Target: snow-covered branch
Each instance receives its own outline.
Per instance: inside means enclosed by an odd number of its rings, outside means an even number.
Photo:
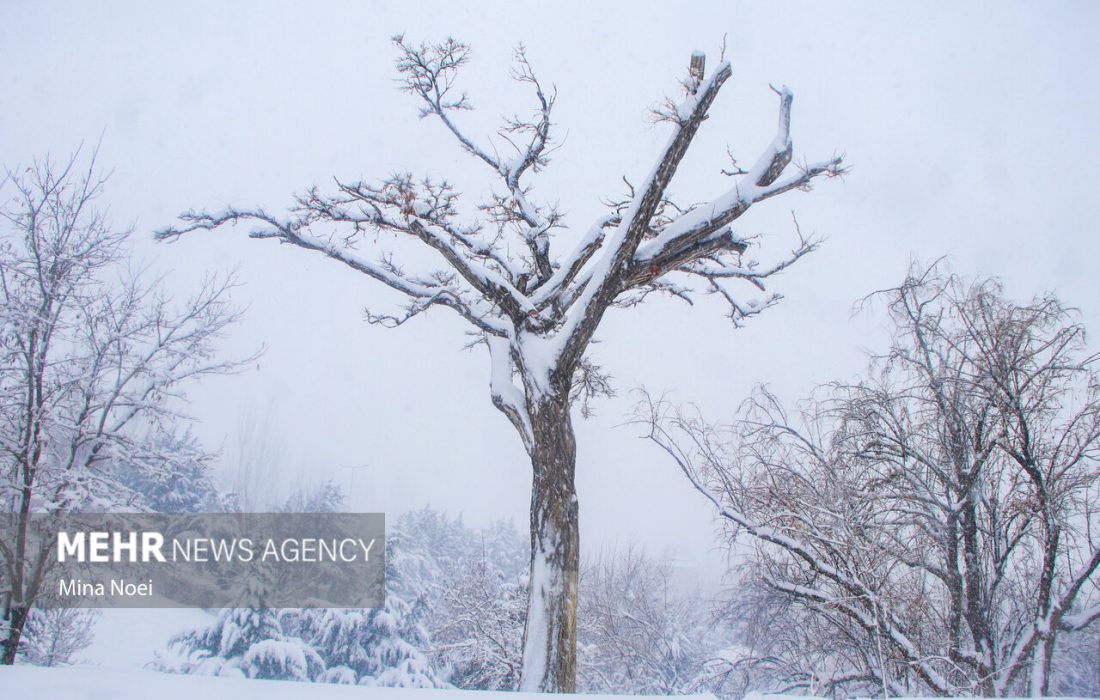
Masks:
[[[622,290],[622,274],[650,229],[650,220],[663,200],[665,191],[722,86],[732,73],[729,63],[722,63],[696,93],[690,95],[678,106],[674,132],[659,156],[656,164],[613,233],[607,237],[595,266],[562,330],[563,338],[562,359],[568,364],[579,358],[586,348],[608,307]]]
[[[735,321],[766,309],[779,295],[744,300],[726,285],[740,282],[762,293],[766,281],[812,251],[817,243],[803,239],[791,253],[768,265],[749,259],[749,242],[729,226],[753,204],[841,171],[839,158],[806,167],[783,179],[793,155],[790,137],[790,90],[780,90],[780,125],[771,145],[731,191],[695,208],[679,208],[667,192],[672,179],[732,70],[725,61],[707,75],[703,53],[693,52],[682,101],[665,104],[659,115],[673,130],[647,178],[622,201],[615,203],[564,250],[555,247],[566,221],[556,206],[534,202],[531,181],[548,163],[553,148],[555,91],[544,88],[522,47],[517,50],[512,78],[534,93],[534,110],[506,120],[496,134],[514,153],[503,157],[493,142],[483,143],[460,125],[460,115],[473,107],[456,82],[471,53],[468,45],[450,38],[438,43],[413,44],[397,36],[397,68],[403,90],[420,101],[420,115],[440,122],[462,150],[491,171],[490,190],[471,207],[460,207],[459,196],[445,180],[394,174],[375,183],[337,181],[334,195],[313,188],[295,199],[287,216],[275,216],[261,209],[230,208],[213,213],[188,211],[177,225],[156,232],[161,241],[246,220],[258,225],[251,237],[275,240],[324,255],[404,295],[406,304],[399,312],[368,311],[367,321],[396,327],[438,305],[452,309],[473,327],[474,347],[486,346],[490,356],[489,393],[492,401],[516,429],[530,457],[533,474],[531,587],[522,686],[571,693],[575,678],[576,580],[579,552],[574,474],[576,449],[571,410],[578,405],[587,416],[591,397],[612,394],[609,376],[586,355],[607,309],[636,305],[653,293],[671,294],[692,304],[700,294],[716,293],[727,301]],[[430,264],[420,256],[401,260],[403,242],[416,242],[433,251]],[[416,259],[418,270],[404,268]]]
[[[545,282],[553,273],[549,251],[549,231],[558,225],[559,215],[552,209],[544,210],[528,201],[528,189],[519,181],[527,171],[536,172],[549,163],[551,116],[557,92],[547,93],[535,74],[522,44],[515,50],[512,78],[533,88],[537,102],[535,119],[515,117],[508,118],[497,134],[512,147],[515,153],[514,158],[505,158],[475,143],[453,120],[452,113],[472,108],[466,95],[451,97],[458,71],[469,59],[470,47],[451,38],[440,44],[411,45],[400,35],[393,40],[401,53],[397,66],[406,91],[419,97],[424,104],[420,116],[436,116],[467,152],[486,164],[502,179],[508,191],[508,197],[495,196],[483,209],[497,222],[519,224],[521,238],[530,252],[533,269],[527,278]],[[527,143],[516,143],[525,136]]]
[[[651,398],[641,405],[640,422],[736,535],[743,535],[750,546],[740,570],[751,585],[777,591],[789,624],[816,624],[819,634],[779,653],[790,667],[817,655],[843,666],[862,656],[862,672],[942,694],[1046,695],[1058,666],[1057,645],[1100,617],[1094,598],[1100,558],[1091,503],[1100,480],[1100,395],[1093,356],[1086,354],[1081,330],[1065,307],[1045,296],[1025,305],[1008,301],[995,280],[964,281],[936,267],[913,271],[901,286],[882,293],[895,328],[889,350],[875,358],[863,379],[829,384],[790,412],[764,388],[758,390],[732,426],[715,426]]]
[[[0,549],[0,560],[9,589],[2,598],[2,618],[7,622],[3,644],[3,663],[12,664],[50,559],[49,544],[32,550],[26,536],[31,512],[103,511],[130,506],[131,490],[121,485],[113,469],[120,459],[178,464],[179,457],[164,439],[184,417],[184,386],[195,377],[234,373],[257,357],[223,358],[216,352],[218,342],[241,315],[228,301],[233,277],[207,278],[196,296],[177,306],[165,294],[160,280],[147,281],[141,273],[124,268],[127,231],[114,229],[93,204],[105,181],[94,174],[94,153],[87,172],[76,171],[74,159],[60,168],[48,160],[7,176],[16,193],[0,211],[4,244],[0,248],[0,280],[5,303],[0,308],[0,501],[11,516],[16,540]]]
[[[454,274],[440,270],[426,277],[408,274],[385,256],[373,261],[358,255],[354,249],[331,238],[321,238],[308,232],[308,219],[301,217],[281,221],[261,210],[242,210],[229,208],[217,213],[189,212],[180,216],[187,226],[161,229],[155,234],[159,240],[168,240],[196,230],[211,230],[228,223],[235,223],[243,219],[261,222],[266,226],[251,231],[250,237],[258,239],[274,239],[323,254],[410,297],[415,303],[410,309],[412,316],[435,305],[451,308],[477,328],[492,335],[506,335],[507,327],[493,316],[489,307],[480,296],[471,295],[459,285]],[[340,220],[377,227],[411,231],[427,244],[429,240],[439,241],[426,226],[399,225],[382,215],[375,216],[367,215],[358,220],[343,216]],[[472,268],[465,265],[465,272],[473,278],[478,279]],[[454,254],[455,248],[439,245]],[[462,258],[455,253],[452,257],[456,262]]]

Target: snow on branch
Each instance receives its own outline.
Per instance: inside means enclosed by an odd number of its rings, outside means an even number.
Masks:
[[[692,55],[681,101],[666,103],[657,114],[673,131],[648,174],[622,201],[615,202],[563,251],[553,247],[565,219],[555,205],[534,201],[531,180],[548,165],[554,130],[552,114],[556,93],[541,84],[522,46],[516,50],[512,78],[534,93],[534,109],[507,119],[496,135],[514,151],[509,158],[465,132],[457,119],[473,106],[457,85],[459,72],[470,60],[470,46],[451,38],[438,43],[414,44],[397,35],[397,69],[403,90],[420,100],[420,115],[440,122],[466,154],[490,168],[490,191],[463,212],[458,194],[445,180],[394,174],[375,182],[337,182],[332,195],[313,187],[295,198],[285,217],[259,209],[228,208],[217,212],[185,212],[177,225],[156,232],[160,241],[245,220],[257,225],[250,237],[275,240],[324,255],[397,291],[407,299],[400,313],[368,313],[367,321],[395,327],[439,305],[455,311],[473,327],[474,346],[487,345],[491,363],[489,386],[492,402],[514,425],[531,459],[533,476],[531,580],[521,686],[556,692],[575,690],[576,573],[579,567],[576,501],[573,480],[576,458],[571,409],[578,405],[587,416],[592,397],[612,394],[610,378],[587,354],[607,309],[640,304],[649,294],[669,294],[692,304],[699,294],[716,293],[728,302],[734,322],[760,312],[780,297],[743,301],[727,284],[741,283],[762,292],[766,281],[815,249],[816,242],[804,240],[786,257],[767,265],[748,258],[750,242],[730,227],[750,206],[793,189],[807,189],[817,177],[841,174],[840,157],[810,165],[783,176],[793,157],[790,129],[791,92],[781,89],[779,130],[754,166],[728,192],[702,204],[681,208],[670,197],[668,188],[732,69],[722,60],[708,75],[701,51]],[[431,250],[430,262],[399,256],[404,241]],[[822,572],[848,582],[842,571],[822,568]],[[421,268],[406,269],[415,260]]]
[[[1048,694],[1061,662],[1052,654],[1060,639],[1072,640],[1100,617],[1096,596],[1100,554],[1094,508],[1100,426],[1096,355],[1088,354],[1082,328],[1069,310],[1049,294],[1022,305],[1006,299],[996,280],[966,281],[935,266],[912,270],[900,286],[880,293],[893,323],[890,348],[877,355],[861,379],[824,385],[790,412],[765,388],[758,389],[731,426],[708,426],[695,411],[675,410],[664,401],[644,398],[638,420],[729,525],[731,538],[747,533],[751,544],[741,569],[751,596],[771,596],[770,602],[744,601],[758,615],[785,605],[784,624],[820,624],[816,634],[787,638],[797,651],[778,650],[789,669],[811,654],[851,664],[849,649],[864,656],[863,669],[886,685],[893,680],[918,681],[924,692],[1000,696]],[[726,274],[705,260],[704,274]]]
[[[104,466],[120,458],[154,457],[170,463],[175,456],[152,445],[154,433],[167,433],[185,418],[183,391],[191,378],[234,373],[253,362],[259,353],[229,359],[216,353],[218,343],[241,316],[228,299],[234,284],[233,275],[206,277],[193,297],[177,302],[169,297],[159,279],[151,279],[126,265],[125,243],[130,231],[113,228],[107,216],[94,205],[106,181],[96,174],[94,151],[86,171],[77,172],[74,158],[61,167],[47,159],[19,172],[8,172],[8,181],[17,194],[0,209],[0,222],[10,225],[0,256],[0,324],[4,332],[0,378],[0,402],[5,418],[0,427],[0,456],[11,468],[12,481],[0,482],[0,494],[24,512],[92,508],[125,502],[117,482]],[[33,600],[33,585],[20,594]]]
[[[449,113],[473,109],[466,93],[453,94],[454,85],[459,69],[468,62],[470,54],[469,46],[450,37],[438,44],[423,43],[417,46],[407,43],[402,35],[395,35],[392,42],[401,50],[396,66],[402,80],[402,90],[420,98],[424,103],[420,110],[421,118],[433,115],[438,117],[458,140],[466,151],[483,161],[495,170],[501,169],[498,161],[464,135],[450,119]]]
[[[403,79],[403,90],[422,99],[421,117],[436,116],[459,142],[463,149],[486,164],[501,177],[508,191],[507,197],[495,197],[481,208],[497,221],[521,224],[520,234],[532,257],[538,280],[544,280],[554,274],[549,256],[547,235],[558,223],[560,216],[553,208],[541,208],[529,202],[527,189],[519,181],[527,171],[537,172],[549,163],[551,115],[556,97],[556,89],[547,94],[535,73],[522,44],[516,48],[511,77],[518,82],[529,85],[533,88],[537,102],[534,118],[514,116],[506,119],[497,134],[513,148],[515,155],[509,160],[477,144],[452,119],[451,113],[471,108],[467,94],[452,95],[458,70],[469,60],[470,46],[449,38],[440,44],[411,45],[401,35],[392,39],[400,52],[397,68]]]
[[[788,579],[771,578],[768,585],[801,598],[829,605],[869,633],[888,636],[893,648],[904,655],[906,664],[935,692],[947,694],[952,686],[936,667],[935,660],[926,658],[902,622],[885,612],[890,607],[879,600],[879,592],[856,571],[852,571],[835,559],[826,539],[828,532],[815,533],[815,541],[807,541],[795,534],[798,530],[781,525],[784,518],[796,517],[796,512],[770,513],[777,525],[760,522],[753,512],[767,496],[769,486],[741,482],[724,467],[726,460],[719,442],[726,433],[724,429],[706,424],[697,416],[672,407],[668,401],[644,394],[636,409],[636,422],[648,430],[647,437],[672,458],[693,487],[714,506],[719,516],[730,523],[734,531],[743,531],[759,541],[778,547],[806,567],[809,582],[820,578],[827,586],[797,583]],[[802,437],[790,431],[789,436],[801,441]],[[764,427],[784,429],[780,424]],[[790,578],[793,572],[787,570],[783,575]]]
[[[754,204],[793,189],[808,189],[815,177],[842,175],[841,157],[799,168],[801,172],[779,180],[792,158],[793,148],[790,136],[790,111],[794,96],[787,87],[776,91],[780,97],[779,124],[775,137],[751,170],[744,174],[731,190],[705,204],[697,205],[664,223],[659,215],[669,203],[665,193],[680,163],[724,82],[731,74],[729,63],[723,63],[706,79],[699,72],[703,63],[693,58],[693,71],[684,101],[676,105],[669,103],[658,113],[662,121],[670,122],[676,130],[638,193],[633,191],[630,203],[621,214],[615,234],[609,238],[601,261],[578,284],[584,291],[575,291],[576,309],[565,325],[567,354],[585,346],[606,307],[619,295],[640,289],[643,295],[660,288],[683,298],[690,298],[690,291],[667,282],[657,286],[654,280],[669,272],[682,271],[707,278],[711,290],[720,293],[731,305],[734,321],[754,313],[779,299],[773,295],[766,304],[741,305],[717,280],[739,277],[760,286],[760,280],[785,268],[815,248],[817,244],[801,238],[801,245],[785,260],[771,267],[752,271],[739,260],[748,247],[728,226]],[[712,266],[697,266],[694,262],[709,257]],[[708,269],[726,274],[707,275]]]
[[[495,335],[506,335],[506,327],[493,318],[490,309],[479,293],[470,291],[459,284],[455,275],[442,269],[427,276],[418,276],[406,273],[385,254],[372,261],[358,255],[346,240],[342,246],[333,238],[324,238],[308,233],[312,217],[353,224],[358,231],[360,226],[370,226],[376,229],[410,233],[440,252],[469,281],[474,279],[487,288],[492,276],[484,266],[476,266],[445,242],[446,237],[436,235],[428,226],[400,222],[389,217],[379,208],[368,210],[361,209],[355,214],[338,208],[335,200],[328,200],[312,195],[299,201],[305,206],[305,213],[283,220],[270,215],[261,209],[251,210],[228,208],[218,213],[188,212],[179,217],[187,225],[177,228],[164,228],[155,233],[157,240],[170,240],[195,230],[210,230],[245,219],[260,222],[265,225],[248,234],[255,239],[274,239],[323,254],[408,296],[413,302],[406,317],[399,322],[395,316],[367,316],[382,323],[396,325],[436,305],[451,308],[480,330]]]
[[[397,312],[367,311],[367,321],[395,327],[437,306],[451,308],[479,332],[509,341],[516,368],[539,376],[524,379],[523,391],[552,390],[566,396],[606,309],[636,305],[652,294],[667,294],[693,304],[701,295],[712,294],[725,301],[735,322],[763,311],[781,297],[765,291],[765,282],[817,248],[815,241],[803,239],[788,255],[766,265],[749,257],[751,242],[730,227],[751,205],[794,189],[808,189],[816,178],[842,174],[840,157],[805,166],[785,176],[794,157],[790,131],[791,90],[780,88],[779,126],[768,147],[729,191],[702,204],[681,208],[669,198],[668,187],[732,69],[723,60],[707,75],[704,56],[693,54],[682,97],[658,110],[673,131],[648,176],[621,201],[608,204],[612,211],[596,220],[562,252],[551,246],[565,218],[554,206],[533,202],[529,180],[549,163],[556,93],[540,82],[522,45],[516,49],[511,77],[534,92],[534,109],[516,111],[496,133],[513,149],[512,158],[503,157],[492,144],[480,144],[455,119],[473,106],[457,82],[471,55],[469,45],[456,40],[416,44],[396,36],[397,68],[403,90],[419,99],[421,116],[439,120],[466,153],[488,166],[501,190],[491,191],[476,207],[477,217],[464,219],[458,193],[446,179],[397,173],[376,182],[336,180],[333,194],[314,187],[296,197],[286,216],[276,216],[263,209],[228,208],[217,212],[185,212],[179,225],[156,232],[158,240],[174,239],[185,233],[246,221],[257,224],[250,237],[277,240],[325,255],[404,294],[408,302]],[[434,251],[436,264],[412,270],[404,268],[398,251],[385,243],[414,240]],[[744,298],[730,285],[744,283],[763,298]]]

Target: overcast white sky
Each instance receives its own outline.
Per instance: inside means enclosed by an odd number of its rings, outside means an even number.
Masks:
[[[763,257],[787,250],[795,236],[789,212],[794,208],[804,231],[827,237],[826,245],[773,284],[787,299],[740,330],[731,328],[718,304],[653,303],[606,319],[596,353],[615,377],[620,398],[599,403],[597,419],[577,422],[583,547],[636,539],[701,562],[713,544],[711,514],[666,461],[623,424],[639,384],[698,404],[714,418],[728,417],[757,381],[793,399],[821,381],[852,376],[884,338],[880,320],[851,314],[855,299],[900,280],[910,259],[949,255],[958,271],[1003,276],[1011,295],[1024,298],[1049,288],[1080,309],[1089,329],[1100,330],[1099,142],[1100,4],[796,3],[548,3],[36,3],[0,2],[0,161],[11,167],[48,153],[61,156],[104,135],[99,163],[113,172],[105,200],[119,226],[133,225],[137,253],[184,291],[209,270],[238,267],[243,284],[235,298],[250,311],[227,349],[240,352],[261,342],[269,348],[257,367],[241,376],[208,383],[191,392],[200,435],[211,445],[231,444],[246,412],[270,416],[274,437],[286,447],[286,472],[337,476],[349,487],[354,508],[395,513],[430,502],[478,522],[504,515],[525,526],[531,475],[512,427],[488,403],[486,357],[463,351],[462,323],[439,311],[394,331],[366,325],[361,310],[397,301],[374,282],[302,250],[246,239],[244,227],[155,245],[149,235],[184,209],[234,204],[279,210],[304,186],[408,171],[451,177],[474,198],[487,192],[483,168],[458,151],[438,123],[417,120],[413,99],[395,90],[391,34],[432,41],[450,35],[472,43],[475,53],[464,82],[478,111],[464,116],[464,126],[482,138],[491,134],[501,114],[527,109],[524,92],[507,80],[509,52],[522,41],[541,79],[558,87],[557,135],[563,142],[549,171],[535,181],[534,197],[560,203],[576,236],[601,212],[600,198],[622,193],[621,176],[644,177],[667,134],[647,119],[647,109],[675,88],[694,48],[716,57],[725,33],[734,72],[672,188],[686,201],[706,199],[725,188],[726,145],[750,163],[773,136],[776,104],[769,82],[793,88],[795,156],[817,159],[845,152],[851,175],[764,204],[739,221],[742,234],[763,233]]]

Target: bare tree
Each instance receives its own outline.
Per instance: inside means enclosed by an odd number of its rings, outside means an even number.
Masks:
[[[287,448],[283,436],[276,427],[277,422],[270,408],[252,404],[243,409],[238,416],[234,442],[227,447],[222,473],[222,482],[232,501],[235,509],[245,513],[260,512],[271,509],[280,501],[278,486],[285,481]]]
[[[834,384],[793,412],[765,390],[757,391],[739,422],[723,429],[655,400],[644,406],[651,437],[674,458],[693,485],[713,503],[734,534],[745,533],[755,545],[743,571],[750,609],[766,610],[764,618],[794,620],[774,627],[756,653],[781,689],[888,694],[1048,694],[1059,637],[1085,629],[1100,616],[1096,573],[1100,558],[1095,501],[1100,479],[1100,397],[1095,356],[1085,353],[1084,330],[1068,309],[1049,294],[1024,305],[1007,301],[995,280],[970,283],[934,267],[914,270],[901,286],[881,293],[896,331],[890,351],[876,358],[866,379],[854,384]]]
[[[588,693],[673,696],[721,690],[709,670],[710,662],[726,642],[723,626],[715,623],[708,603],[698,591],[693,591],[676,579],[674,567],[668,562],[652,559],[633,546],[624,549],[604,551],[597,557],[585,557],[580,590],[580,639],[579,684],[582,691]]]
[[[456,120],[472,103],[456,86],[457,74],[470,58],[469,46],[452,39],[436,44],[415,45],[395,36],[402,87],[421,102],[420,115],[437,119],[470,157],[483,164],[498,183],[469,219],[460,214],[459,194],[447,180],[398,174],[377,182],[338,182],[332,195],[313,188],[298,196],[288,216],[278,216],[261,209],[230,208],[212,212],[189,211],[181,216],[182,225],[158,231],[161,240],[246,219],[256,225],[250,237],[275,240],[327,256],[407,296],[409,305],[399,314],[367,312],[369,322],[395,327],[430,309],[443,306],[462,317],[491,356],[490,399],[518,431],[532,465],[530,597],[524,640],[523,690],[572,691],[575,686],[576,601],[579,556],[578,505],[574,486],[575,444],[570,407],[608,389],[608,378],[584,355],[608,308],[634,306],[653,293],[666,293],[692,303],[702,293],[714,294],[729,304],[729,317],[736,323],[773,304],[778,295],[748,300],[735,288],[739,282],[762,293],[766,280],[814,249],[814,243],[802,239],[790,254],[771,264],[760,264],[748,256],[750,242],[730,228],[752,205],[794,189],[807,189],[817,177],[840,174],[840,157],[805,165],[784,176],[793,156],[790,134],[791,91],[779,88],[779,130],[749,170],[731,169],[732,183],[719,195],[696,205],[675,204],[668,194],[669,184],[732,69],[725,61],[705,75],[702,55],[694,55],[681,102],[666,101],[654,113],[672,132],[649,174],[563,253],[551,247],[556,233],[565,227],[564,215],[554,206],[535,201],[529,180],[550,163],[555,92],[544,89],[521,47],[516,53],[512,78],[531,88],[536,102],[533,116],[509,118],[498,132],[508,156],[470,136]],[[422,244],[434,253],[436,264],[415,270],[406,266],[421,258],[400,259],[404,241]]]
[[[100,616],[100,611],[92,609],[54,608],[50,609],[33,609],[27,619],[18,658],[27,663],[49,667],[70,665],[73,661],[73,657],[92,643],[94,627]]]
[[[105,182],[95,174],[94,154],[85,171],[78,170],[77,156],[61,166],[49,160],[6,174],[12,197],[0,213],[4,226],[0,251],[0,501],[15,538],[0,542],[0,589],[5,636],[2,663],[14,663],[25,622],[40,589],[50,555],[48,543],[37,549],[27,538],[30,514],[37,512],[102,511],[122,506],[139,507],[138,494],[121,482],[114,470],[120,460],[140,470],[166,469],[195,457],[193,449],[174,456],[169,446],[180,442],[159,439],[180,416],[181,389],[189,378],[232,372],[242,363],[219,358],[213,350],[219,338],[238,315],[226,299],[231,280],[207,279],[196,296],[176,308],[155,281],[149,284],[124,266],[127,231],[114,229],[94,204]]]
[[[521,571],[511,575],[501,570],[500,557],[485,544],[483,535],[483,544],[461,560],[452,577],[443,581],[447,585],[441,593],[441,609],[434,611],[429,623],[434,656],[450,665],[450,682],[460,688],[486,690],[514,690],[518,687],[522,665],[522,636],[527,597]],[[520,539],[515,551],[526,551],[525,543]]]

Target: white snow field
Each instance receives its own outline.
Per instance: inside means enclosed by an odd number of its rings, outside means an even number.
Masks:
[[[103,609],[92,645],[79,654],[74,666],[55,668],[20,665],[0,668],[0,698],[21,697],[43,700],[343,700],[485,700],[488,695],[497,695],[502,700],[539,700],[540,694],[524,693],[353,686],[162,673],[146,667],[158,656],[169,662],[177,656],[165,646],[168,639],[179,631],[208,625],[213,617],[200,609]],[[592,695],[587,697],[611,700],[635,696]],[[717,700],[712,694],[693,696],[699,700]]]
[[[0,668],[0,695],[48,700],[214,700],[484,700],[490,695],[496,695],[498,700],[537,700],[546,696],[535,693],[395,688],[387,688],[168,674],[149,670],[84,666],[53,668],[15,666]],[[814,700],[806,696],[792,696],[749,694],[744,700]],[[644,696],[589,695],[582,697],[596,699],[639,698]],[[712,694],[680,697],[686,700],[717,700]]]
[[[95,635],[91,645],[76,655],[74,659],[77,665],[89,665],[114,669],[143,668],[159,656],[166,660],[174,659],[176,654],[167,648],[167,642],[176,633],[209,625],[215,617],[202,609],[184,608],[154,608],[150,609],[103,609],[95,628]]]
[[[41,700],[290,700],[487,700],[491,694],[499,697],[490,700],[536,700],[545,696],[535,693],[374,687],[264,680],[165,673],[150,669],[148,665],[158,657],[170,665],[177,655],[167,647],[167,641],[175,632],[208,625],[214,617],[203,609],[103,609],[92,645],[76,656],[74,666],[55,668],[20,665],[0,668],[0,698],[23,697]],[[811,696],[749,694],[743,700],[818,700]],[[611,700],[654,696],[606,695],[585,695],[584,698]],[[679,697],[685,700],[718,700],[711,693]]]
[[[540,694],[370,687],[168,674],[142,669],[108,668],[85,666],[46,668],[30,666],[0,667],[0,695],[7,697],[22,697],[40,700],[270,700],[484,700],[489,695],[497,695],[502,700],[539,700]],[[691,696],[703,700],[716,700],[713,695]],[[587,698],[625,698],[634,696],[592,696]]]

